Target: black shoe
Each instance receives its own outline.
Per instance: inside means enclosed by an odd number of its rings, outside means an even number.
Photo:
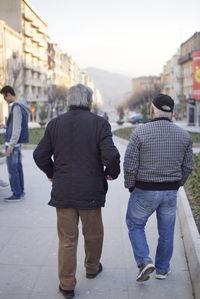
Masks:
[[[91,279],[95,278],[99,273],[101,273],[103,268],[101,262],[99,265],[99,269],[96,273],[92,274],[86,273],[86,278]]]
[[[155,270],[155,266],[150,262],[145,262],[138,267],[140,268],[136,281],[145,281],[149,279],[149,274],[150,274]]]
[[[5,201],[10,202],[18,202],[22,200],[22,197],[21,196],[13,195],[7,198],[5,198]]]
[[[60,285],[59,286],[59,290],[63,295],[64,297],[70,299],[68,298],[73,298],[75,295],[74,290],[66,290],[62,289]]]

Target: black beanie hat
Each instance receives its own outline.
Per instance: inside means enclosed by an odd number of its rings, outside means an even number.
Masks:
[[[160,110],[166,112],[173,112],[174,106],[174,100],[169,96],[164,94],[160,94],[154,98],[152,102],[155,107]]]

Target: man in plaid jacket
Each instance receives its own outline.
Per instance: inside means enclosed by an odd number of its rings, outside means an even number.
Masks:
[[[165,279],[170,272],[170,262],[173,251],[173,242],[176,213],[176,208],[177,192],[179,187],[183,186],[192,170],[193,166],[193,162],[192,141],[188,133],[171,122],[174,105],[173,99],[167,95],[161,94],[153,99],[150,110],[152,121],[136,128],[132,134],[125,154],[124,167],[125,186],[131,193],[128,205],[126,220],[129,232],[129,236],[133,250],[135,259],[139,269],[139,273],[137,277],[137,281],[145,281],[149,279],[149,275],[156,269],[156,279]],[[158,230],[159,236],[154,265],[149,255],[149,249],[145,234],[145,226],[150,215],[156,211]]]

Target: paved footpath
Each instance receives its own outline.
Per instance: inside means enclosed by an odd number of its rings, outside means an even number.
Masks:
[[[58,292],[57,263],[57,242],[55,209],[47,205],[51,186],[50,183],[34,164],[31,150],[26,150],[22,153],[25,173],[26,199],[19,203],[10,203],[4,202],[3,198],[10,195],[10,189],[0,190],[0,299],[60,299],[64,297]],[[103,211],[105,234],[102,262],[104,268],[102,273],[94,280],[85,279],[83,241],[80,231],[80,238],[78,255],[76,298],[98,299],[102,298],[107,299],[193,299],[192,289],[181,236],[178,220],[176,225],[174,254],[171,265],[172,273],[165,281],[156,280],[153,273],[151,279],[143,284],[135,281],[138,270],[134,261],[125,223],[125,216],[129,192],[123,188],[123,179],[122,174],[119,179],[110,183],[106,206]],[[154,258],[157,235],[154,215],[146,227],[152,258]],[[0,169],[0,178],[7,180],[6,164],[1,164]],[[116,143],[121,153],[123,159],[125,148],[122,144]]]

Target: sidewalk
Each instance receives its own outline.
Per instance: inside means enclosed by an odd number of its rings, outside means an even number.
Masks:
[[[19,203],[8,203],[3,201],[3,197],[11,195],[9,191],[0,189],[0,299],[63,299],[62,295],[58,291],[57,264],[57,241],[55,209],[47,205],[51,187],[50,183],[45,176],[34,164],[31,150],[23,150],[26,190],[26,199]],[[83,241],[80,230],[80,239],[78,251],[76,298],[91,299],[156,299],[193,299],[192,289],[181,236],[178,219],[177,220],[175,236],[175,248],[171,266],[172,273],[165,281],[156,280],[153,273],[150,280],[144,283],[139,283],[135,281],[138,270],[134,262],[125,222],[125,216],[129,192],[123,188],[123,175],[119,179],[109,183],[110,188],[107,197],[107,203],[103,211],[105,234],[102,262],[104,268],[102,273],[94,280],[85,279]],[[158,239],[154,216],[147,225],[147,234],[149,241],[152,259],[154,258],[156,243]],[[0,175],[2,179],[7,180],[6,164],[2,164],[0,168]],[[125,148],[122,144],[116,143],[120,151],[123,159]]]

